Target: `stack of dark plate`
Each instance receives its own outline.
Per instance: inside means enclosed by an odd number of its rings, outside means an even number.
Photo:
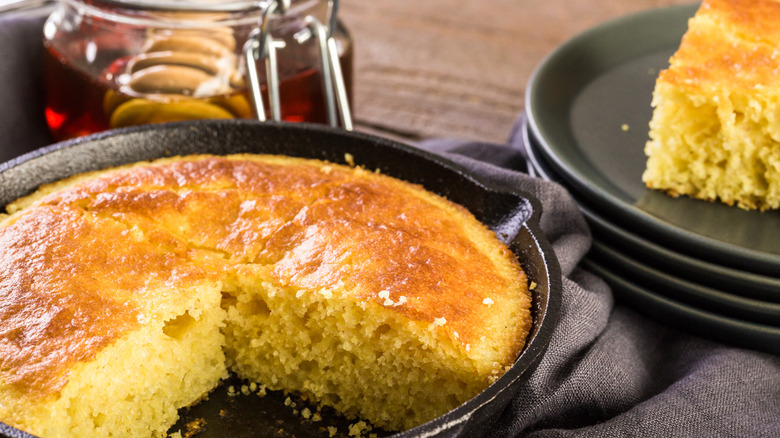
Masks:
[[[593,232],[593,247],[581,265],[609,282],[617,299],[654,318],[697,334],[738,346],[780,354],[780,211],[756,212],[683,197],[673,198],[660,192],[646,189],[641,179],[646,159],[644,151],[652,109],[650,105],[655,79],[677,47],[697,4],[648,11],[614,20],[591,30],[562,45],[540,64],[529,83],[526,102],[527,122],[522,131],[533,174],[565,185],[578,202]]]

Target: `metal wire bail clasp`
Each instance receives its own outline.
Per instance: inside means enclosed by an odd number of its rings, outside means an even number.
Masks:
[[[281,114],[279,88],[279,74],[277,50],[285,47],[285,41],[271,37],[269,24],[274,15],[283,15],[290,9],[290,0],[271,0],[264,5],[259,27],[252,32],[243,48],[247,66],[247,72],[255,113],[260,121],[266,121],[267,118],[262,96],[260,78],[257,65],[261,60],[265,62],[270,111],[272,120],[281,121]],[[315,38],[319,49],[324,95],[328,116],[329,125],[335,127],[340,125],[347,130],[353,130],[351,113],[349,107],[344,79],[341,69],[337,44],[333,34],[337,21],[338,0],[329,0],[328,25],[323,24],[311,14],[305,17],[306,28],[295,35],[296,42],[302,43],[311,38]]]

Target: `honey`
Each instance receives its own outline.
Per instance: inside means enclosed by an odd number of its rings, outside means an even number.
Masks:
[[[240,52],[248,34],[245,29],[217,26],[206,29],[147,27],[108,22],[99,14],[71,22],[79,26],[73,31],[62,31],[75,26],[62,24],[68,15],[67,11],[59,17],[54,13],[44,29],[44,64],[45,118],[55,140],[59,141],[111,129],[144,124],[201,119],[256,118]],[[288,43],[289,50],[279,56],[279,87],[281,118],[286,121],[299,122],[328,123],[328,114],[320,66],[316,64],[312,46]],[[339,54],[347,95],[351,96],[352,78],[352,44],[342,44]],[[264,84],[261,88],[264,104],[268,108],[268,95]],[[290,19],[282,26],[290,33]]]

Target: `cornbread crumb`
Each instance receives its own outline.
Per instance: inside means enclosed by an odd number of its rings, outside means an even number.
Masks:
[[[359,421],[349,425],[348,428],[348,435],[351,436],[358,437],[362,436],[364,432],[371,430],[371,427],[364,421]]]
[[[308,419],[307,420],[311,418],[312,414],[309,408],[307,407],[301,411],[301,413],[304,419]]]
[[[391,306],[396,307],[404,304],[408,301],[406,296],[400,295],[397,301],[393,301],[390,297],[390,292],[386,290],[383,290],[378,293],[378,297],[383,298],[383,305],[387,307]]]
[[[529,290],[535,290],[537,286],[536,282],[532,281],[531,281],[529,286]]]
[[[383,304],[385,306],[392,306],[395,302],[389,298],[389,291],[385,290],[383,290],[378,293],[379,297],[384,299]]]
[[[336,427],[332,426],[328,426],[327,428],[329,435],[329,437],[333,437],[337,434],[338,430]]]
[[[200,418],[187,423],[185,427],[187,428],[186,432],[182,436],[182,438],[190,438],[198,434],[202,431],[206,424],[205,419]]]
[[[345,153],[344,156],[345,162],[349,165],[354,167],[355,165],[354,157],[353,155],[349,153]]]
[[[625,132],[629,131],[629,125],[627,124],[623,124],[621,125],[621,129],[624,133]]]
[[[248,385],[242,385],[241,388],[241,393],[246,396],[250,394],[250,390]]]

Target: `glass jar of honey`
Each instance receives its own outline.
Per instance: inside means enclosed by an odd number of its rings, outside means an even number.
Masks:
[[[277,95],[279,118],[287,121],[328,122],[327,82],[322,79],[329,71],[323,64],[322,47],[312,35],[310,22],[334,23],[326,28],[336,57],[340,82],[346,94],[351,95],[352,73],[352,40],[343,25],[334,19],[337,9],[333,0],[287,0],[281,8],[276,2],[199,0],[184,2],[173,0],[61,0],[44,25],[44,65],[45,117],[55,140],[62,140],[109,129],[144,124],[199,119],[258,117],[258,110],[273,104],[272,96]],[[246,49],[258,38],[272,40],[274,49],[273,72]],[[254,72],[260,76],[251,82],[247,72]],[[269,77],[276,88],[269,91]]]

